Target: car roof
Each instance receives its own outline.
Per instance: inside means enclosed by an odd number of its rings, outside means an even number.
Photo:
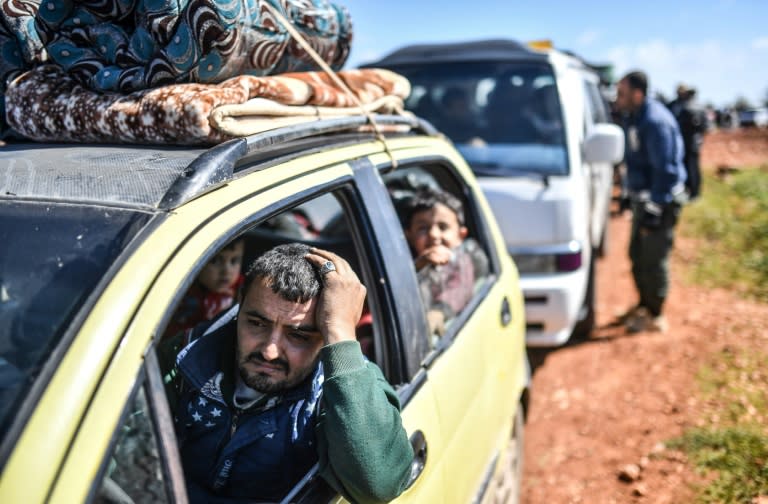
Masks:
[[[449,63],[496,62],[545,62],[561,68],[576,68],[593,74],[603,82],[603,73],[609,70],[608,65],[597,65],[590,63],[571,51],[558,49],[554,47],[545,47],[534,48],[524,43],[511,39],[488,39],[481,40],[451,43],[420,44],[401,47],[379,60],[361,65],[361,67],[383,67],[388,68],[401,66]]]
[[[325,149],[331,144],[351,141],[349,133],[357,132],[354,137],[357,141],[375,139],[374,133],[359,133],[369,122],[368,117],[360,115],[334,119],[316,120],[227,141],[209,148],[196,148],[156,145],[59,144],[27,142],[10,143],[0,149],[0,200],[36,200],[98,204],[130,208],[166,210],[176,207],[233,178],[239,165],[245,160],[274,159],[276,150],[282,156],[292,152],[296,157],[307,151],[307,139],[320,139]],[[376,123],[381,126],[398,126],[409,134],[437,134],[426,121],[407,115],[397,116],[374,115]]]
[[[419,64],[462,61],[468,62],[477,61],[507,61],[511,59],[518,60],[547,61],[547,53],[533,50],[523,43],[510,39],[490,39],[484,40],[450,43],[412,45],[406,46],[396,50],[375,62],[367,63],[362,67],[385,66],[392,66],[410,64]]]
[[[7,145],[0,150],[0,171],[5,172],[0,181],[1,198],[47,199],[67,201],[85,201],[116,205],[157,206],[167,190],[191,162],[206,150],[154,146],[106,145],[90,144],[60,144],[23,142]]]

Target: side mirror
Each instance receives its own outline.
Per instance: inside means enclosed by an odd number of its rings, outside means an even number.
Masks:
[[[596,124],[593,130],[584,141],[583,148],[583,156],[585,161],[589,163],[605,163],[616,164],[622,161],[624,154],[624,132],[619,126],[607,123]]]

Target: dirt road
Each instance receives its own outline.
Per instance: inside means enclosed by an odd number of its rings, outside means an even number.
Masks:
[[[745,301],[732,291],[702,288],[687,282],[683,267],[702,253],[703,245],[678,236],[673,254],[670,297],[665,311],[670,324],[670,332],[627,335],[623,328],[610,326],[616,315],[637,302],[627,256],[629,229],[629,214],[611,219],[611,250],[598,264],[597,327],[589,341],[548,351],[530,351],[534,371],[531,409],[526,432],[523,502],[528,504],[555,503],[685,503],[694,500],[691,484],[702,481],[682,454],[663,449],[663,442],[700,423],[709,413],[697,397],[696,373],[705,362],[722,349],[768,348],[768,305]],[[735,166],[768,164],[768,134],[749,137],[729,132],[708,135],[703,160],[710,170],[722,165]],[[628,474],[620,474],[629,464]]]

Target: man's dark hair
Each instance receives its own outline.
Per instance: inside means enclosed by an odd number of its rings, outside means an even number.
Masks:
[[[451,193],[434,189],[429,187],[424,187],[404,202],[402,214],[403,226],[406,229],[410,227],[414,215],[419,212],[433,209],[438,203],[446,206],[456,214],[460,226],[464,226],[464,215],[463,206],[460,200]]]
[[[317,268],[304,257],[310,252],[310,247],[301,243],[291,243],[277,246],[255,259],[248,268],[245,277],[242,294],[246,295],[250,286],[255,279],[266,279],[268,284],[272,291],[288,301],[304,303],[318,296],[322,288],[322,282],[320,274]]]
[[[633,71],[628,73],[624,76],[622,80],[625,80],[631,89],[637,89],[642,91],[643,95],[647,96],[648,83],[648,79],[646,73],[641,71]]]

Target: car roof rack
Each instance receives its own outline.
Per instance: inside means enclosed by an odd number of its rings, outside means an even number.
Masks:
[[[368,117],[360,115],[318,120],[313,118],[307,122],[267,131],[245,137],[229,140],[211,148],[192,161],[180,174],[166,192],[157,208],[167,210],[177,207],[187,201],[205,193],[233,177],[236,165],[239,160],[260,150],[297,140],[334,133],[357,130],[370,124]],[[437,130],[426,120],[410,115],[374,115],[375,121],[379,127],[404,126],[411,131],[415,130],[431,136],[438,135]]]
[[[312,116],[304,122],[229,140],[213,146],[196,146],[93,143],[52,143],[13,139],[0,149],[0,200],[79,203],[149,211],[168,211],[230,180],[245,161],[252,161],[262,166],[280,152],[280,157],[299,155],[311,143],[350,140],[350,135],[369,137],[372,143],[383,138],[374,132],[369,117],[358,114],[339,118],[321,119]],[[372,116],[379,129],[388,134],[415,134],[438,135],[437,131],[426,121],[409,114]]]

